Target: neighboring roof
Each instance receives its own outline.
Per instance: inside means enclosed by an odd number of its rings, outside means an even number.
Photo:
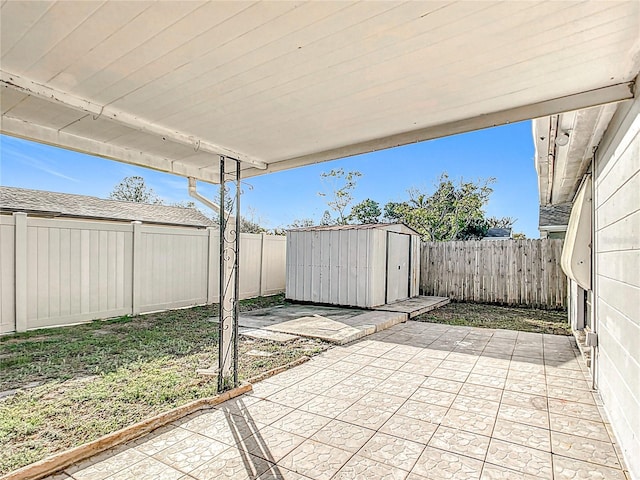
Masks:
[[[278,2],[87,2],[17,0],[0,2],[2,133],[211,182],[219,182],[218,154],[243,159],[243,178],[478,129],[631,98],[630,84],[640,68],[640,2],[632,0],[619,2],[453,2]]]
[[[146,204],[102,199],[96,197],[2,186],[0,190],[0,212],[22,212],[33,214],[62,217],[123,221],[140,221],[146,223],[187,226],[204,227],[214,226],[215,222],[208,218],[196,209],[170,206]]]
[[[572,207],[572,203],[563,203],[563,204],[543,206],[540,206],[539,215],[539,228],[544,230],[544,227],[549,227],[566,226],[568,225]]]
[[[373,224],[343,225],[329,225],[327,226],[323,225],[299,228],[288,230],[291,231],[323,231],[346,230],[358,230],[379,229],[414,235],[421,235],[417,231],[406,225],[401,223],[375,223]]]
[[[511,228],[500,228],[494,227],[488,229],[484,237],[482,238],[511,238]]]

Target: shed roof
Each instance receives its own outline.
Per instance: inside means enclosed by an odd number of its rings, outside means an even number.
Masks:
[[[402,223],[371,223],[373,224],[341,225],[324,225],[296,228],[288,231],[323,231],[346,230],[361,230],[378,229],[414,235],[421,235],[416,230]]]
[[[14,0],[0,4],[2,133],[212,182],[219,182],[217,154],[242,159],[242,177],[246,177],[473,130],[631,98],[630,83],[640,69],[640,3],[634,0],[548,3],[540,1],[320,2],[83,2]]]
[[[4,212],[22,212],[40,215],[93,219],[123,221],[140,221],[146,223],[186,226],[203,227],[215,226],[214,222],[196,209],[162,205],[148,204],[102,199],[96,197],[11,187],[0,187],[0,210]]]

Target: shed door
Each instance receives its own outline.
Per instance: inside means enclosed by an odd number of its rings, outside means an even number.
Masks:
[[[386,295],[386,303],[390,303],[395,301],[409,298],[409,281],[410,259],[410,235],[391,232],[387,232],[387,277],[386,282],[387,286]]]

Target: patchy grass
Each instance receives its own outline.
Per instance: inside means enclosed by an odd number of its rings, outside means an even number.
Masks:
[[[545,310],[509,307],[463,302],[455,302],[422,315],[413,319],[419,321],[455,325],[514,330],[529,332],[565,335],[571,335],[571,330],[567,318],[566,312],[551,311]]]
[[[217,314],[216,306],[195,308],[134,317],[127,317],[75,326],[36,331],[0,338],[0,391],[16,390],[15,394],[0,400],[0,474],[11,471],[62,450],[91,441],[101,436],[195,399],[215,395],[217,391],[217,379],[196,374],[196,369],[217,365],[217,325],[206,320]],[[326,344],[311,340],[300,340],[284,345],[271,342],[242,339],[240,343],[239,373],[242,380],[326,348]],[[283,303],[282,295],[243,302],[241,308],[247,310]],[[251,350],[269,351],[272,356],[256,357],[245,354]]]

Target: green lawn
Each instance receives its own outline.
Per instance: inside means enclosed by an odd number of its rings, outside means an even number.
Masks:
[[[217,394],[217,379],[196,374],[196,369],[217,365],[217,324],[206,320],[217,314],[217,308],[207,306],[135,317],[126,317],[74,326],[34,331],[0,338],[0,392],[17,391],[0,400],[0,474],[8,472],[70,447],[84,443],[153,415],[196,399]],[[281,345],[265,341],[241,340],[240,345],[239,373],[242,380],[326,348],[321,342],[307,340]],[[241,310],[248,310],[283,303],[282,296],[241,301]],[[259,357],[245,355],[250,350],[269,351],[273,356]]]
[[[413,319],[418,321],[485,328],[506,329],[538,333],[565,335],[571,335],[571,329],[568,323],[566,312],[544,310],[525,308],[516,308],[464,302],[454,302]]]

